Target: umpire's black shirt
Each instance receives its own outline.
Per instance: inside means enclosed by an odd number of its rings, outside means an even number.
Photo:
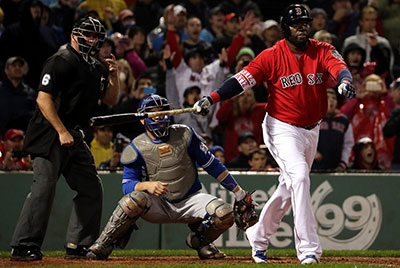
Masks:
[[[95,113],[99,99],[104,95],[108,85],[108,77],[109,73],[107,69],[99,60],[95,59],[95,63],[89,65],[77,51],[68,45],[66,49],[62,49],[47,59],[42,72],[39,88],[39,91],[43,91],[52,95],[58,115],[63,123],[69,131],[78,128],[87,128],[91,116]],[[47,156],[54,141],[59,139],[56,131],[52,126],[45,118],[37,106],[27,130],[25,142],[25,150],[33,156]]]

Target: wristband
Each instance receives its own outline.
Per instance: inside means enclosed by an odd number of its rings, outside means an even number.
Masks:
[[[220,183],[223,187],[230,191],[233,191],[237,186],[238,185],[236,181],[231,174],[228,174]]]
[[[214,104],[220,101],[220,95],[215,91],[213,91],[213,93],[212,91],[208,97],[210,98],[208,98],[211,104]]]

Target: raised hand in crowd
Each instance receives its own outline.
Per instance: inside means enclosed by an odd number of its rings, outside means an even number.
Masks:
[[[248,11],[243,19],[240,19],[240,34],[244,36],[245,37],[252,34],[251,29],[255,22],[255,16],[253,12],[252,11]]]

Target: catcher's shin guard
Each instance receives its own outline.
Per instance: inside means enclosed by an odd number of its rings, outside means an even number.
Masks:
[[[218,250],[212,242],[218,238],[224,231],[228,229],[233,225],[234,221],[233,211],[232,206],[226,203],[220,199],[214,199],[206,205],[206,210],[209,216],[206,222],[190,224],[189,226],[193,232],[187,236],[186,243],[189,247],[197,250],[198,254],[201,259],[213,259],[224,258],[226,255],[222,252]]]
[[[120,200],[118,205],[112,214],[106,226],[97,240],[89,249],[88,258],[93,259],[106,259],[111,254],[113,247],[113,242],[122,237],[129,231],[136,220],[150,207],[149,200],[144,192],[135,191],[126,195]]]

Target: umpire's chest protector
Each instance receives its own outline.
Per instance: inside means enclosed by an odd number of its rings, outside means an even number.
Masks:
[[[167,142],[157,144],[152,142],[147,136],[143,134],[134,139],[133,143],[141,154],[144,159],[146,164],[147,174],[150,181],[159,181],[167,183],[168,192],[165,197],[171,201],[182,199],[195,182],[197,173],[195,166],[187,151],[191,138],[192,132],[188,127],[181,125],[172,125],[170,128],[170,137]]]

